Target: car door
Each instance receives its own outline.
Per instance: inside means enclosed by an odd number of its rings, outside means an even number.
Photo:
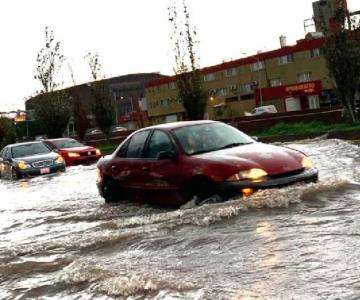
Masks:
[[[11,169],[11,152],[9,147],[5,147],[2,152],[1,161],[1,167],[0,165],[1,171],[1,175],[5,177],[9,177],[10,179]]]
[[[3,161],[3,156],[5,152],[6,148],[7,149],[6,147],[4,148],[0,151],[0,177],[4,177],[5,176],[4,167],[5,165]]]
[[[170,135],[164,131],[160,130],[154,130],[145,151],[145,160],[147,163],[148,168],[145,175],[146,181],[146,187],[149,191],[149,195],[156,203],[171,204],[175,204],[179,201],[177,193],[182,182],[181,173],[182,168],[178,159],[176,149]]]
[[[144,172],[146,175],[147,166],[144,162],[143,156],[143,152],[149,135],[151,130],[146,130],[134,134],[119,150],[113,160],[111,166],[112,177],[117,181],[120,187],[137,192],[139,192],[144,189],[146,179],[144,177]]]

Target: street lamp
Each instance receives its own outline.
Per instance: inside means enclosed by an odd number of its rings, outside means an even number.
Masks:
[[[263,102],[263,97],[262,93],[261,80],[260,67],[258,70],[257,68],[258,76],[259,87],[260,99],[260,106],[262,106]],[[255,56],[251,56],[251,58],[252,58],[259,64],[260,64],[260,60],[256,57]],[[247,53],[243,52],[241,53],[244,55],[248,55]],[[259,68],[259,65],[258,66]]]

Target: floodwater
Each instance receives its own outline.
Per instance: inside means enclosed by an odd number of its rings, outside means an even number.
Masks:
[[[308,153],[320,171],[319,183],[306,185],[301,184],[281,189],[261,191],[246,199],[236,199],[223,203],[177,209],[172,209],[127,203],[108,205],[98,196],[95,184],[95,166],[80,166],[68,168],[66,173],[15,182],[0,180],[0,299],[247,299],[360,299],[360,150],[358,146],[345,141],[320,139],[285,145]]]

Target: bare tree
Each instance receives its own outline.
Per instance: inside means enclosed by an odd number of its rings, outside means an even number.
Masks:
[[[81,100],[80,93],[77,92],[77,89],[73,89],[72,93],[73,111],[73,117],[75,129],[78,136],[80,140],[83,140],[87,130],[90,126],[90,123],[87,117],[87,113]],[[75,78],[74,74],[73,69],[70,63],[68,61],[67,64],[70,75],[73,85],[74,87],[76,84]]]
[[[94,103],[92,106],[92,112],[95,118],[96,123],[99,128],[108,136],[111,126],[115,124],[115,108],[113,102],[113,96],[111,91],[106,83],[102,80],[96,81],[100,78],[104,78],[105,77],[102,71],[102,67],[99,60],[99,55],[95,53],[88,52],[85,57],[87,60],[91,73],[94,82],[91,83],[91,88],[92,94],[94,98]]]
[[[190,16],[185,0],[182,1],[182,15],[179,16],[176,1],[173,1],[171,5],[168,9],[169,13],[169,20],[172,25],[172,39],[174,43],[175,65],[174,69],[178,91],[178,95],[182,102],[185,110],[186,118],[192,120],[203,119],[206,108],[207,100],[207,95],[204,91],[202,85],[201,73],[195,51],[196,37],[197,33],[195,29],[193,29],[190,23]],[[180,20],[179,17],[184,19],[183,24]]]
[[[61,86],[57,81],[56,77],[62,66],[65,59],[60,50],[61,46],[59,41],[55,41],[53,32],[46,27],[45,30],[45,46],[38,52],[36,61],[37,65],[35,72],[34,78],[40,81],[42,88],[38,97],[38,101],[34,101],[35,116],[42,131],[50,137],[60,137],[65,130],[70,118],[71,106],[70,100],[68,94],[64,91],[54,91]]]

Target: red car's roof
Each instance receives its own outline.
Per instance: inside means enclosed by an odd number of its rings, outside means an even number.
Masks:
[[[216,121],[208,120],[202,120],[198,121],[184,121],[168,123],[161,124],[148,127],[144,128],[144,130],[147,129],[158,129],[156,128],[170,130],[183,127],[197,125],[202,124],[217,123]]]

